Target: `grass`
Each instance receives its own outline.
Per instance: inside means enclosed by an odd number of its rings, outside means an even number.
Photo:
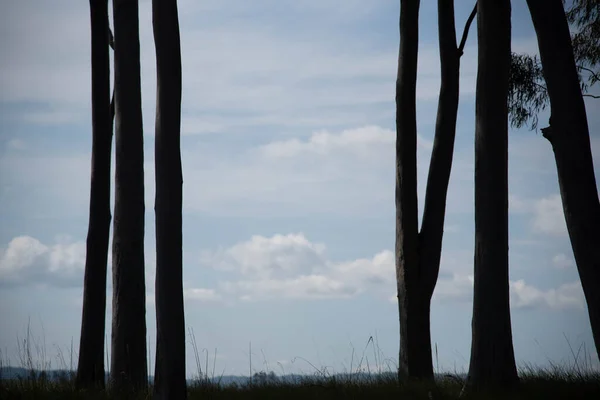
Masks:
[[[342,374],[333,374],[325,367],[319,369],[307,360],[296,357],[314,369],[312,375],[295,376],[292,380],[290,375],[277,377],[274,373],[253,370],[251,358],[248,369],[252,376],[245,384],[236,383],[228,385],[221,384],[222,375],[215,375],[216,348],[210,365],[208,349],[198,349],[193,331],[189,331],[190,343],[195,355],[197,374],[188,385],[188,399],[195,399],[358,399],[408,399],[406,400],[483,399],[600,399],[600,371],[593,369],[588,349],[580,346],[576,351],[565,336],[574,361],[569,365],[561,366],[550,363],[550,367],[543,369],[531,365],[520,369],[520,386],[510,393],[468,393],[460,397],[464,385],[463,374],[437,374],[436,382],[399,382],[395,372],[396,366],[389,360],[384,359],[376,340],[371,337],[362,351],[356,355],[353,348],[349,371]],[[53,364],[47,355],[44,341],[33,338],[28,325],[24,338],[18,338],[18,349],[21,367],[28,371],[26,376],[14,379],[0,379],[0,399],[38,399],[42,400],[61,399],[78,399],[103,400],[124,398],[131,400],[151,399],[151,386],[144,392],[119,396],[103,391],[78,390],[74,384],[73,366],[74,358],[72,346],[69,353],[57,348],[57,360],[61,370],[58,374],[48,373]],[[0,375],[5,359],[6,353],[0,352]],[[264,365],[269,368],[263,353]],[[369,364],[369,354],[374,364]],[[433,363],[438,364],[437,356]]]
[[[355,380],[351,376],[343,377],[334,376],[326,378],[305,378],[297,384],[272,381],[267,383],[254,383],[247,385],[238,385],[224,386],[197,380],[188,387],[189,399],[364,399],[458,399],[464,383],[460,378],[449,376],[439,379],[435,384],[415,382],[411,383],[399,383],[393,374],[383,375],[373,375],[367,379]],[[484,393],[465,395],[466,399],[600,399],[600,374],[578,375],[559,370],[548,370],[522,373],[520,387],[512,393]],[[0,382],[0,398],[8,400],[13,399],[99,399],[116,399],[124,396],[112,396],[104,391],[89,391],[77,390],[70,379],[52,380],[39,377],[14,380],[7,380]],[[127,399],[151,399],[150,392],[126,396]]]

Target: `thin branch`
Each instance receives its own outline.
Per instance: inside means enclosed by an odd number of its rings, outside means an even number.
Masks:
[[[600,95],[594,95],[586,93],[582,93],[582,96],[596,99],[600,99]],[[543,85],[533,82],[533,84],[537,86],[542,90],[546,92],[547,90],[547,88]]]
[[[600,77],[598,74],[598,72],[594,71],[593,70],[583,66],[578,65],[577,68],[584,71],[588,72],[598,81],[600,81]]]
[[[467,39],[470,27],[476,15],[477,11],[477,2],[476,2],[474,7],[466,22],[462,36],[460,44],[458,48],[459,57],[463,55],[464,51],[464,49]]]
[[[531,82],[545,92],[547,92],[547,88],[543,85],[539,84],[536,82]]]

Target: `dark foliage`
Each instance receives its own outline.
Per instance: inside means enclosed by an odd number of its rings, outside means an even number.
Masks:
[[[509,78],[509,88],[508,105],[510,122],[512,127],[518,128],[529,123],[532,129],[536,129],[538,124],[538,112],[545,110],[548,105],[548,97],[543,77],[541,64],[538,57],[525,54],[512,53],[511,60],[511,68]]]
[[[576,31],[572,36],[575,59],[579,66],[591,68],[597,67],[600,60],[600,0],[574,0],[572,7],[566,12],[567,20]],[[598,69],[591,71],[593,75],[589,77],[593,83],[598,82]]]
[[[528,125],[533,131],[538,128],[538,113],[545,110],[549,104],[548,96],[540,60],[537,56],[513,53],[511,61],[511,73],[509,81],[509,115],[511,127],[518,128]],[[578,68],[580,85],[585,97],[600,98],[600,97],[590,92],[592,87],[600,81],[600,0],[574,0],[566,14],[572,33],[571,37],[575,59]]]

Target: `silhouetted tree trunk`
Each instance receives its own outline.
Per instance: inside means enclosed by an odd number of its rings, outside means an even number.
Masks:
[[[431,363],[431,347],[429,331],[427,303],[420,293],[418,263],[418,227],[417,170],[416,81],[417,77],[419,0],[401,0],[400,17],[400,42],[396,91],[396,126],[397,130],[396,153],[396,187],[395,191],[396,213],[396,245],[395,251],[400,323],[400,377],[418,377],[431,375],[427,364]]]
[[[508,112],[507,101],[511,48],[511,0],[479,0],[477,13],[478,49],[478,68],[476,94],[475,162],[475,226],[474,289],[471,355],[468,378],[468,385],[473,388],[490,387],[509,387],[518,382],[512,339],[509,298],[508,221]]]
[[[155,201],[157,258],[155,288],[157,332],[154,395],[155,399],[185,399],[187,395],[185,370],[185,329],[182,272],[182,171],[180,149],[181,106],[182,86],[181,55],[177,0],[152,0],[153,22],[157,68],[157,98],[155,136],[155,166],[156,194]]]
[[[536,32],[545,81],[550,101],[551,110],[550,127],[543,129],[543,134],[550,142],[554,152],[564,213],[572,247],[587,304],[596,350],[600,354],[600,205],[595,177],[586,112],[578,77],[567,19],[561,0],[527,0],[528,5]]]
[[[104,340],[105,330],[107,263],[111,215],[110,206],[110,190],[112,123],[110,99],[109,33],[108,0],[90,0],[92,95],[92,152],[89,222],[86,246],[86,257],[83,296],[83,304],[79,355],[76,382],[79,387],[104,387],[105,381],[104,356]]]
[[[143,159],[143,137],[141,99],[138,0],[113,0],[115,54],[114,59],[115,67],[116,147],[115,202],[113,244],[113,308],[112,331],[111,382],[112,387],[117,390],[147,388],[147,378],[144,255],[144,182]]]
[[[442,244],[447,192],[453,156],[459,95],[459,77],[460,61],[470,25],[475,15],[475,9],[466,24],[461,45],[457,48],[453,0],[438,0],[438,17],[441,72],[441,84],[434,141],[426,190],[425,207],[421,231],[417,235],[416,130],[415,89],[416,79],[416,48],[409,47],[403,40],[411,40],[417,46],[418,27],[402,26],[403,22],[407,21],[405,25],[415,25],[418,18],[418,4],[401,9],[402,14],[406,12],[406,19],[401,18],[401,44],[397,90],[397,189],[396,193],[397,219],[397,238],[396,257],[400,319],[400,377],[432,379],[434,375],[431,350],[430,317],[430,306],[439,271]],[[401,82],[405,78],[410,84]]]

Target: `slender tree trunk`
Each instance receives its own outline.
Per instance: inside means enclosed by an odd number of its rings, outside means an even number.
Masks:
[[[104,387],[105,382],[104,357],[104,346],[106,303],[107,264],[111,214],[110,207],[110,182],[111,160],[112,124],[110,104],[109,28],[108,0],[90,0],[92,79],[92,150],[89,222],[86,246],[86,256],[79,358],[76,381],[78,387]]]
[[[443,230],[445,217],[447,193],[453,158],[459,97],[459,85],[460,57],[463,51],[464,41],[461,48],[457,48],[454,12],[454,0],[438,0],[438,18],[441,73],[441,81],[434,141],[430,163],[426,191],[425,204],[419,239],[420,272],[424,295],[430,300],[438,278],[442,248]],[[471,21],[475,17],[473,12],[466,26],[463,36],[465,41]]]
[[[508,220],[508,115],[507,100],[511,42],[511,0],[478,0],[478,69],[476,95],[475,168],[475,244],[474,271],[475,275],[472,328],[472,343],[468,382],[471,388],[492,387],[509,387],[518,382],[512,339],[509,299]]]
[[[421,229],[416,240],[412,237],[416,230],[414,219],[397,220],[397,243],[402,243],[402,247],[397,247],[398,285],[401,331],[400,346],[400,376],[421,379],[434,379],[431,349],[430,318],[431,299],[437,281],[440,264],[447,192],[453,156],[459,95],[459,74],[460,60],[470,25],[474,17],[474,11],[467,22],[460,47],[457,49],[453,0],[438,0],[438,16],[441,71],[441,84],[434,141],[426,190],[425,207]],[[399,146],[397,158],[405,171],[410,164],[410,173],[416,175],[416,123],[408,129],[398,130],[398,136],[410,132],[412,149],[408,157],[402,151],[402,145]],[[410,191],[410,201],[416,201],[416,176],[414,185],[401,187],[406,192]],[[398,103],[397,114],[411,116],[406,111],[411,109]],[[403,255],[408,252],[415,264],[408,263]],[[417,215],[416,204],[408,203]],[[405,228],[409,229],[410,236],[407,241]],[[408,20],[416,20],[417,16],[411,15]],[[412,118],[416,119],[412,103]],[[398,176],[402,176],[399,169]]]
[[[154,380],[154,398],[159,399],[183,399],[187,398],[186,383],[185,352],[185,329],[182,275],[182,172],[180,149],[180,135],[182,86],[181,55],[177,0],[153,0],[152,6],[157,68],[157,95],[155,149],[155,168],[156,190],[155,202],[157,259],[155,289],[157,331],[155,375]]]
[[[554,152],[564,213],[570,239],[586,301],[597,353],[600,355],[600,246],[600,204],[593,165],[586,111],[579,83],[568,24],[561,0],[528,0],[527,2],[536,32],[542,65],[551,107],[550,127],[543,129],[544,135],[550,142]]]
[[[115,196],[115,207],[113,241],[113,308],[112,331],[111,384],[114,390],[145,389],[147,384],[145,297],[144,250],[144,182],[143,159],[143,136],[141,102],[140,61],[138,6],[138,0],[113,0],[114,20],[115,61],[116,153]]]
[[[431,362],[431,346],[429,336],[424,330],[428,323],[429,316],[424,307],[427,302],[422,301],[419,285],[418,256],[418,223],[417,180],[416,81],[417,77],[419,0],[401,0],[400,19],[400,42],[396,91],[396,126],[397,130],[396,153],[396,187],[395,191],[396,211],[396,245],[395,252],[400,324],[400,377],[428,377],[432,372],[427,364]]]

